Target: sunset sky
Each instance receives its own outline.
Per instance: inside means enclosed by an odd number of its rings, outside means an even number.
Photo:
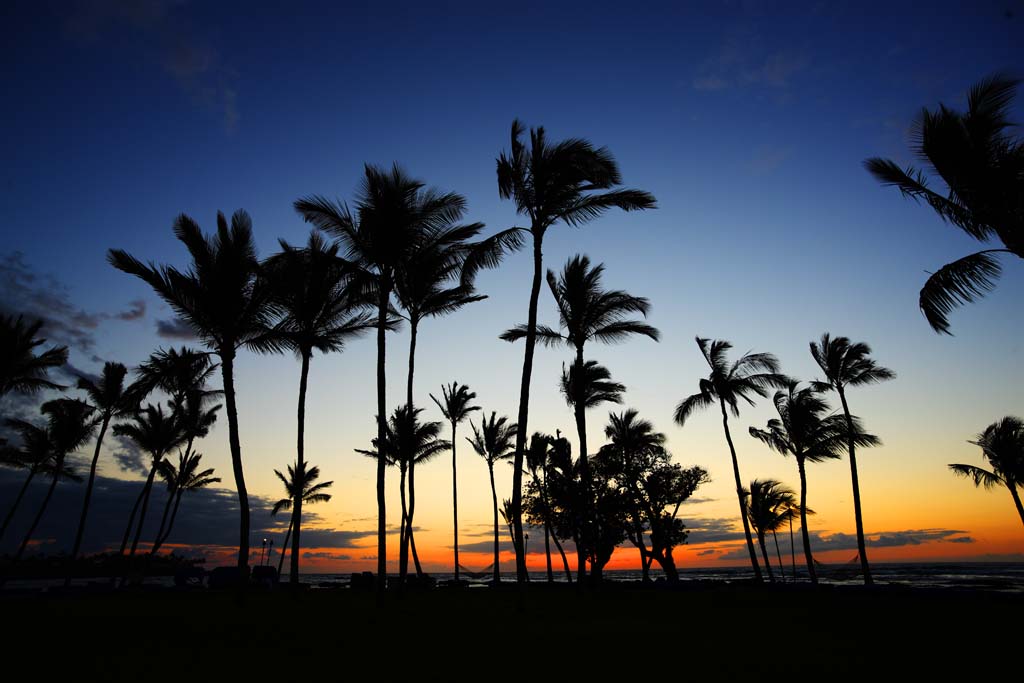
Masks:
[[[870,155],[909,164],[908,127],[921,106],[963,106],[970,85],[997,70],[1024,77],[1024,7],[1018,2],[934,3],[926,13],[913,3],[726,3],[578,4],[399,3],[396,7],[326,2],[283,5],[110,0],[99,2],[13,2],[0,9],[6,122],[0,131],[0,310],[44,316],[50,340],[72,346],[70,370],[94,374],[107,359],[135,366],[158,347],[185,343],[170,311],[145,285],[106,264],[106,250],[119,247],[143,260],[186,266],[185,249],[171,234],[173,218],[185,212],[210,231],[218,211],[248,210],[262,255],[274,253],[279,237],[300,244],[309,232],[291,202],[312,193],[351,201],[365,163],[400,165],[429,184],[461,193],[487,234],[523,222],[497,193],[494,158],[508,146],[512,118],[545,127],[552,140],[579,135],[613,151],[627,186],[651,191],[659,201],[655,212],[610,214],[578,230],[559,225],[545,238],[545,266],[556,269],[578,252],[606,265],[606,285],[648,298],[661,338],[587,350],[627,386],[626,403],[666,434],[675,462],[705,466],[712,478],[683,509],[691,541],[675,553],[681,568],[745,563],[728,453],[717,412],[698,415],[683,429],[671,422],[674,407],[707,371],[693,337],[728,338],[738,351],[771,351],[791,377],[817,377],[807,344],[827,331],[870,343],[876,359],[899,375],[893,382],[850,392],[851,408],[885,444],[857,454],[871,560],[1024,560],[1024,534],[1006,490],[981,491],[947,471],[947,462],[984,463],[969,439],[1003,415],[1024,415],[1024,267],[1009,259],[996,292],[952,315],[952,337],[934,334],[917,308],[917,294],[929,272],[975,249],[976,243],[923,207],[878,184],[860,165]],[[305,572],[372,569],[376,550],[375,463],[353,452],[375,437],[375,343],[367,336],[340,354],[314,357],[307,406],[307,458],[334,482],[332,502],[309,509]],[[453,379],[471,386],[483,410],[516,416],[523,347],[498,340],[498,333],[526,318],[532,263],[524,251],[477,279],[486,300],[419,328],[415,398],[429,419],[442,419],[428,395]],[[271,520],[267,503],[285,495],[273,472],[293,461],[299,364],[293,357],[241,353],[236,374],[243,458],[253,507],[254,545],[271,532],[280,548],[286,519]],[[237,536],[225,420],[198,446],[227,488],[186,499],[174,544],[219,560]],[[844,563],[856,555],[849,466],[846,460],[808,466],[810,523],[819,560]],[[451,454],[417,470],[417,545],[429,571],[451,570]],[[467,422],[458,436],[462,564],[480,568],[490,563],[491,511],[486,465],[466,444]],[[124,448],[110,440],[87,551],[116,545],[141,478]],[[575,436],[572,415],[556,389],[565,350],[537,348],[528,429]],[[746,435],[774,415],[768,400],[732,421],[743,478],[777,478],[797,488],[797,465]],[[50,552],[70,546],[83,489],[62,484],[42,528]],[[406,331],[388,336],[388,405],[404,402]],[[589,413],[591,451],[602,445],[608,408]],[[0,498],[4,511],[23,474],[1,471]],[[399,522],[397,474],[389,472],[389,525]],[[637,550],[625,544],[609,566],[636,568]],[[553,299],[543,290],[539,321],[557,325]],[[511,467],[499,466],[499,498],[511,496]],[[541,567],[542,533],[529,539],[530,566]],[[512,568],[507,529],[502,528],[503,560]],[[1023,98],[1013,116],[1024,122]]]

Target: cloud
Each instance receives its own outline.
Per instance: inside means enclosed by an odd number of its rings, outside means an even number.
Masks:
[[[186,322],[177,318],[172,319],[156,319],[155,324],[157,335],[165,339],[191,341],[196,339],[195,333],[190,325]]]
[[[146,305],[145,300],[137,299],[129,302],[127,310],[114,314],[114,318],[124,321],[132,321],[141,319],[145,316],[146,310]]]
[[[690,84],[695,90],[716,91],[745,86],[754,86],[773,89],[786,89],[793,79],[808,67],[809,61],[804,52],[788,47],[777,49],[768,49],[755,31],[741,28],[731,32],[714,52],[698,65]]]
[[[716,543],[746,539],[744,533],[736,520],[729,518],[691,518],[682,520],[690,533],[688,539],[688,544]]]
[[[785,160],[791,156],[793,149],[788,146],[781,146],[765,144],[758,146],[751,157],[747,161],[745,165],[751,171],[756,174],[764,174],[772,172],[781,166]]]
[[[132,439],[123,436],[113,435],[113,439],[117,442],[113,455],[114,461],[121,470],[127,473],[133,473],[148,476],[150,465],[150,456],[142,451]]]
[[[65,35],[82,45],[87,46],[109,38],[116,32],[136,34],[157,51],[154,61],[198,107],[219,113],[226,132],[233,132],[240,118],[237,103],[236,74],[212,41],[204,37],[202,27],[189,19],[188,3],[181,0],[97,0],[75,4],[70,11],[60,11]]]
[[[971,536],[962,536],[967,531],[952,529],[914,529],[916,530],[886,531],[866,535],[865,539],[867,547],[876,548],[885,548],[917,546],[929,543],[943,542],[965,544],[977,542]],[[856,535],[839,532],[834,533],[822,532],[810,532],[812,550],[816,553],[832,551],[857,551],[857,542]],[[720,559],[744,559],[748,557],[747,550],[744,546],[739,546],[722,555]],[[788,535],[779,535],[780,552],[786,555],[791,553]],[[796,541],[797,553],[802,555],[803,547],[798,535]],[[774,545],[770,538],[769,544]]]
[[[720,551],[716,549],[712,548],[697,552],[697,556],[708,556],[716,554]]]
[[[325,552],[323,551],[304,551],[301,556],[306,559],[344,560],[349,560],[353,559],[349,554]]]

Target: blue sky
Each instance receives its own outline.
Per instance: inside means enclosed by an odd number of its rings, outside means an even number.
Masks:
[[[577,251],[607,265],[607,284],[650,298],[661,344],[644,339],[592,353],[629,387],[628,401],[665,430],[680,461],[714,464],[712,492],[727,499],[701,515],[731,515],[720,433],[712,415],[681,432],[670,424],[671,410],[703,373],[693,335],[729,338],[739,349],[773,350],[791,375],[814,375],[806,343],[826,330],[867,340],[901,379],[871,391],[860,411],[896,454],[877,470],[879,489],[893,470],[910,480],[940,469],[947,447],[972,458],[963,441],[1003,414],[1021,410],[1024,269],[1011,262],[996,293],[952,316],[954,339],[933,334],[916,308],[917,293],[927,273],[973,249],[974,243],[923,208],[878,185],[860,165],[875,154],[908,163],[907,130],[917,110],[941,101],[959,107],[970,84],[997,70],[1023,75],[1024,9],[1020,2],[936,3],[925,13],[914,3],[857,4],[728,2],[705,5],[600,3],[488,7],[479,3],[368,5],[295,2],[296,6],[148,1],[144,2],[14,3],[3,8],[2,81],[6,96],[0,204],[4,256],[20,251],[22,272],[94,323],[92,348],[75,348],[72,363],[93,371],[101,358],[136,364],[161,343],[155,325],[171,315],[143,286],[105,264],[106,249],[121,247],[142,258],[182,265],[184,251],[169,231],[175,215],[185,212],[210,229],[217,211],[249,210],[263,254],[275,250],[277,237],[300,243],[308,231],[290,205],[312,192],[350,200],[364,163],[400,164],[429,183],[467,196],[471,217],[496,230],[518,223],[512,206],[497,197],[493,158],[507,145],[511,119],[546,127],[551,137],[581,136],[612,149],[627,185],[655,193],[660,209],[642,214],[612,214],[580,230],[558,227],[545,242],[546,266],[556,268]],[[531,263],[520,253],[478,281],[489,300],[422,328],[417,386],[421,398],[453,378],[475,387],[485,408],[515,415],[521,349],[496,340],[497,333],[525,318]],[[352,496],[330,511],[339,521],[372,511],[355,490],[371,470],[349,454],[372,434],[372,344],[367,340],[338,357],[314,360],[310,436],[335,478],[353,482]],[[298,373],[292,358],[249,358],[239,367],[243,434],[257,494],[276,494],[270,470],[291,459],[291,398]],[[541,350],[535,370],[532,429],[571,431],[571,416],[554,389],[562,353]],[[753,468],[775,468],[792,479],[790,465],[745,442]],[[401,388],[405,335],[393,336],[390,386]],[[215,432],[207,449],[227,474],[226,433]],[[849,531],[850,519],[825,509],[818,522],[836,531]],[[764,423],[769,408],[760,405],[738,428]],[[841,466],[827,465],[836,490],[847,484]],[[591,441],[599,438],[605,410],[593,412]],[[550,299],[542,298],[541,321],[556,322]],[[144,316],[125,315],[137,299],[146,303]]]

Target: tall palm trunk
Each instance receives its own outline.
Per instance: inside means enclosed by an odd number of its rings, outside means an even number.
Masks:
[[[522,473],[528,426],[530,386],[536,339],[537,310],[542,277],[542,247],[543,233],[532,229],[533,243],[534,272],[529,306],[518,418],[513,473],[512,509],[514,529],[517,581],[522,587],[528,578],[524,548],[521,503]]]
[[[765,534],[759,531],[757,534],[759,544],[769,579],[771,583],[775,583],[774,573],[770,563],[770,561],[766,545]]]
[[[731,454],[734,476],[743,527],[749,555],[756,580],[759,584],[763,579],[755,551],[749,524],[746,513],[746,507],[744,499],[742,482],[735,448],[730,433],[726,408],[724,400],[720,400],[724,431]]]
[[[772,530],[773,538],[777,553],[777,557],[779,562],[779,566],[781,575],[781,579],[784,583],[786,579],[785,575],[783,559],[782,560],[781,552],[777,538],[777,534],[775,530]]]
[[[242,464],[233,369],[235,351],[233,347],[221,348],[221,365],[225,400],[229,431],[229,441],[233,471],[239,503],[240,515],[239,548],[237,565],[244,578],[248,576],[250,521],[250,511]]]
[[[22,500],[26,492],[38,471],[35,467],[31,467],[28,475],[17,495],[4,519],[0,532],[0,539],[2,539]]]
[[[844,391],[840,385],[838,390],[845,416],[848,433],[848,449],[851,472],[858,551],[865,585],[872,585],[873,581],[867,556],[865,539],[864,535],[858,472],[855,454],[855,448],[852,418],[846,399]],[[1024,512],[1021,517],[1024,519]]]
[[[1009,489],[1022,523],[1024,523],[1024,506],[1016,489],[1016,485],[1011,482],[1006,482],[1007,486]]]
[[[128,522],[118,554],[123,556],[128,546],[128,543],[131,536],[132,529],[134,529],[136,516],[142,503],[143,498],[146,492],[145,486],[143,487],[138,496],[130,514]]]
[[[566,555],[562,546],[556,535],[552,531],[551,538],[554,542],[559,553],[563,564],[563,570],[566,575],[568,584],[573,584],[573,579],[572,574]]]
[[[806,483],[805,464],[802,457],[797,459],[801,487],[800,496],[800,511],[804,552],[809,576],[812,583],[817,584],[817,577],[810,545],[810,539],[807,525],[806,506]]]
[[[791,564],[793,577],[793,581],[796,582],[796,574],[797,572],[796,565],[795,542],[793,528],[793,518],[792,514],[789,514],[789,526],[791,545]]]
[[[305,405],[308,382],[308,377],[311,354],[311,349],[303,349],[297,412],[297,471],[305,473],[304,460],[304,437]],[[293,501],[292,525],[293,529],[290,568],[290,585],[294,587],[299,584],[299,568],[301,525],[302,519],[303,487],[299,486]]]
[[[169,497],[164,510],[161,521],[156,540],[150,551],[149,555],[155,555],[169,536],[170,532],[181,498],[183,491],[179,489],[175,481],[173,488],[169,489]],[[186,462],[192,452],[193,442],[195,437],[190,435],[187,442],[185,453]],[[168,521],[168,511],[172,512]]]
[[[494,537],[493,546],[493,580],[496,584],[500,582],[499,538],[498,527],[498,505],[494,478],[493,463],[488,462],[488,466],[492,491],[493,511],[493,533]]]
[[[452,419],[452,474],[453,496],[453,523],[454,545],[454,576],[457,583],[460,579],[459,549],[458,534],[458,507],[457,486],[456,431],[456,421]]]
[[[12,565],[18,562],[22,556],[49,504],[57,484],[58,478],[58,474],[63,470],[64,456],[61,455],[56,462],[53,476],[46,495],[24,538],[12,562]]]
[[[550,523],[550,512],[548,503],[546,483],[547,476],[546,471],[546,461],[541,468],[543,479],[539,484],[542,500],[544,520],[545,544],[546,567],[547,579],[548,583],[553,583],[554,579],[550,546],[550,538],[551,534]]]
[[[408,530],[406,534],[405,543],[410,546],[415,566],[417,576],[422,577],[423,573],[416,548],[412,532],[413,519],[415,510],[415,487],[414,481],[415,461],[410,461],[409,466],[409,476],[408,481],[409,503],[407,524]],[[410,318],[410,343],[408,365],[407,390],[407,406],[410,411],[414,409],[413,394],[413,387],[415,363],[415,355],[418,324],[419,320],[415,317]],[[407,566],[408,561],[409,549],[405,549]]]
[[[159,544],[162,546],[170,536],[176,517],[176,516],[184,491],[178,488],[174,496],[174,505],[166,528],[163,534],[159,539]]]
[[[90,472],[86,487],[82,511],[73,547],[68,564],[68,572],[65,578],[65,588],[70,585],[74,571],[74,564],[81,547],[93,488],[96,475],[98,460],[103,440],[112,415],[108,412],[104,415],[94,451],[94,456],[91,463]]]
[[[293,515],[290,519],[289,525],[284,542],[281,547],[281,557],[279,558],[278,575],[278,582],[280,582],[283,565],[286,552],[289,546],[289,542],[294,526],[294,519]]]
[[[169,515],[176,498],[176,491],[173,489],[169,489],[167,502],[165,504],[156,538],[148,554],[151,556],[156,554],[163,543],[163,539],[166,534],[166,527]]]
[[[577,346],[575,363],[577,372],[576,393],[574,399],[574,414],[580,451],[579,458],[584,499],[583,504],[583,519],[584,527],[581,531],[581,536],[585,541],[588,535],[596,542],[596,531],[593,527],[595,522],[591,513],[593,507],[592,502],[587,445],[586,424],[582,377],[583,365],[583,346]],[[584,549],[577,545],[577,580],[581,586],[586,580],[586,557]]]
[[[381,277],[378,307],[377,342],[377,400],[378,438],[379,449],[383,450],[386,439],[386,385],[385,364],[386,342],[385,338],[388,308],[389,290],[386,280]],[[383,598],[387,580],[386,547],[385,459],[381,453],[377,460],[378,551],[377,574],[377,586],[378,604]]]
[[[406,492],[407,468],[404,464],[400,466],[400,490],[401,512],[400,538],[399,561],[399,575],[400,585],[404,585],[406,579],[408,566],[408,546],[407,541],[409,529]]]
[[[140,540],[145,520],[147,514],[148,504],[159,460],[154,459],[154,463],[152,466],[143,489],[142,503],[136,530],[130,550],[129,557],[133,557],[136,553],[137,547]]]

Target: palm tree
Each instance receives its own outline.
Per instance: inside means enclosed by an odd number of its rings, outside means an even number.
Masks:
[[[291,510],[290,522],[279,560],[278,574],[280,578],[285,554],[293,529],[297,529],[297,519],[295,513],[295,500],[305,504],[312,504],[330,501],[331,494],[324,492],[333,485],[333,481],[316,483],[320,475],[319,467],[311,465],[307,470],[307,463],[297,461],[295,465],[287,465],[287,476],[274,469],[275,475],[281,480],[288,496],[277,501],[270,512],[275,516],[282,510]],[[297,584],[297,562],[291,561],[291,583]],[[293,544],[291,550],[293,554],[298,552],[298,546]]]
[[[338,246],[326,244],[320,235],[314,232],[310,235],[305,249],[297,249],[281,240],[282,252],[270,258],[265,267],[268,286],[281,318],[270,331],[264,346],[266,350],[294,352],[301,362],[297,415],[297,469],[304,468],[304,438],[306,393],[310,363],[314,350],[324,354],[341,351],[347,341],[374,327],[374,316],[357,310],[363,306],[358,302],[343,264],[337,256]],[[292,509],[293,527],[291,561],[291,585],[298,585],[302,512],[302,496],[295,499]]]
[[[480,410],[479,406],[470,404],[477,396],[465,385],[461,385],[457,382],[453,381],[449,386],[442,385],[443,404],[433,394],[429,395],[441,411],[445,419],[451,423],[452,475],[453,504],[454,568],[455,581],[458,582],[460,576],[458,530],[458,512],[456,438],[457,425],[468,417],[471,412]]]
[[[575,349],[575,364],[582,366],[584,361],[584,345],[590,340],[606,343],[617,343],[634,334],[647,336],[656,341],[660,338],[658,330],[642,321],[629,319],[634,314],[646,316],[649,310],[649,300],[618,290],[606,290],[602,288],[603,264],[591,267],[588,256],[577,255],[567,261],[557,278],[552,270],[547,270],[547,282],[558,307],[561,332],[543,325],[536,325],[535,336],[544,344],[565,344]],[[589,472],[585,409],[581,400],[574,400],[575,417],[580,447],[580,466],[584,481],[589,482]],[[520,325],[500,335],[505,341],[513,341],[526,337],[526,326]]]
[[[474,436],[467,439],[476,453],[485,459],[488,467],[492,493],[494,541],[493,579],[496,584],[500,582],[500,570],[498,524],[498,502],[494,478],[494,465],[497,461],[513,459],[513,441],[516,437],[517,429],[516,424],[510,424],[506,416],[498,418],[493,410],[489,419],[485,415],[479,428],[470,420]]]
[[[17,419],[7,419],[5,424],[19,434],[21,445],[16,448],[5,444],[0,454],[0,465],[27,470],[28,475],[6,514],[0,530],[0,540],[4,536],[28,489],[37,474],[42,474],[74,481],[81,480],[66,463],[61,471],[55,469],[55,453],[51,440],[51,429]]]
[[[547,465],[548,453],[551,446],[551,436],[536,431],[531,437],[530,443],[525,456],[525,462],[534,485],[539,492],[543,519],[547,579],[549,583],[553,583],[554,579],[550,548],[550,515],[544,478]]]
[[[173,507],[169,519],[165,525],[163,519],[156,540],[149,554],[154,555],[170,536],[183,495],[187,493],[205,488],[212,484],[221,482],[221,478],[213,476],[215,470],[212,468],[200,470],[202,455],[188,449],[184,452],[179,451],[179,462],[176,468],[168,459],[163,460],[158,473],[165,481],[168,488],[168,503],[166,507],[170,507],[173,499]],[[165,508],[165,519],[167,513]]]
[[[387,430],[386,397],[386,352],[385,333],[393,325],[389,322],[390,300],[398,275],[424,240],[430,238],[442,243],[432,232],[451,232],[450,239],[462,241],[461,230],[444,230],[462,216],[465,209],[465,200],[461,196],[425,188],[424,183],[409,176],[395,164],[389,171],[369,165],[364,168],[364,177],[358,194],[354,213],[345,205],[317,196],[297,200],[294,206],[306,221],[336,238],[348,261],[365,282],[366,290],[376,296],[377,310],[377,442],[385,443]],[[378,530],[378,598],[383,599],[386,580],[386,545],[385,458],[378,458],[377,478]]]
[[[573,408],[577,418],[577,426],[585,429],[585,423],[578,417],[588,409],[606,403],[621,403],[625,388],[622,384],[612,381],[610,372],[594,360],[581,361],[577,358],[567,370],[564,366],[560,381],[560,390],[568,405]],[[581,436],[580,441],[581,452],[577,462],[584,499],[582,503],[583,509],[576,512],[583,517],[584,521],[581,529],[581,540],[587,541],[598,538],[598,533],[596,516],[589,503],[593,493],[585,458],[582,451],[586,444],[585,437]],[[577,543],[577,578],[579,585],[583,585],[586,573],[586,549],[587,543]],[[592,566],[594,558],[591,554]]]
[[[239,210],[232,215],[230,229],[223,213],[218,213],[216,234],[210,236],[204,235],[196,222],[182,213],[174,223],[175,236],[187,247],[192,259],[189,269],[183,272],[172,266],[144,264],[122,250],[110,250],[107,258],[113,266],[146,282],[192,329],[211,351],[219,356],[228,421],[229,441],[234,479],[239,501],[240,521],[238,567],[246,576],[248,571],[250,512],[244,476],[239,432],[234,379],[234,362],[239,348],[258,339],[267,327],[272,314],[268,302],[267,291],[258,277],[259,263],[253,238],[251,220],[246,212]]]
[[[879,365],[870,357],[871,349],[865,342],[852,343],[847,337],[832,337],[826,332],[818,343],[811,341],[810,346],[811,355],[824,373],[825,381],[812,383],[815,389],[821,391],[836,391],[840,399],[849,435],[847,446],[850,463],[858,549],[865,585],[871,585],[873,581],[867,556],[863,528],[859,481],[855,451],[856,442],[853,438],[853,423],[845,392],[846,388],[874,384],[894,378],[896,374],[891,370]]]
[[[86,393],[92,405],[98,413],[100,427],[90,468],[80,519],[68,565],[68,573],[65,579],[65,587],[69,586],[74,572],[74,563],[80,550],[83,538],[103,440],[111,420],[132,414],[138,407],[141,397],[133,386],[126,387],[124,381],[128,370],[122,363],[106,362],[98,382],[84,377],[78,380],[78,388]]]
[[[1019,81],[997,74],[984,79],[972,87],[967,99],[967,111],[963,113],[940,104],[937,111],[922,110],[912,128],[912,148],[919,159],[946,187],[938,191],[931,189],[924,171],[910,167],[903,169],[891,160],[872,158],[865,161],[866,169],[884,185],[897,187],[904,196],[928,203],[941,218],[980,242],[999,241],[1003,247],[980,251],[945,265],[929,277],[920,293],[919,305],[933,331],[950,334],[948,316],[960,304],[972,302],[994,288],[1002,266],[993,254],[1010,253],[1024,259],[1024,141],[1007,133],[1016,126],[1009,118],[1014,92]]]
[[[28,322],[21,316],[0,315],[0,399],[12,392],[32,394],[42,389],[63,389],[64,387],[48,380],[47,375],[50,369],[62,366],[67,362],[68,350],[66,346],[54,346],[37,355],[36,349],[47,342],[36,337],[43,325],[43,321]]]
[[[1024,523],[1024,509],[1017,488],[1024,486],[1024,421],[1017,417],[1007,416],[989,426],[970,443],[982,448],[982,456],[990,465],[990,470],[967,464],[950,464],[949,468],[956,474],[972,479],[975,485],[990,489],[998,485],[1004,485],[1009,489],[1022,523]]]
[[[537,329],[537,309],[543,272],[542,249],[545,232],[558,222],[577,228],[599,217],[613,207],[628,211],[656,208],[656,200],[650,193],[631,189],[612,189],[621,184],[621,176],[616,162],[607,147],[596,148],[586,139],[572,138],[549,144],[543,127],[529,130],[529,150],[523,140],[524,127],[517,119],[511,125],[511,150],[497,158],[497,177],[500,196],[515,203],[517,213],[529,218],[529,227],[513,227],[489,237],[469,258],[464,269],[464,277],[470,277],[480,268],[496,265],[498,253],[521,249],[531,237],[534,268],[525,334],[525,346],[514,460],[512,501],[518,583],[525,583],[528,577],[524,555],[521,500],[523,461],[527,443],[530,384]]]
[[[822,396],[813,386],[800,389],[798,382],[790,380],[786,389],[777,391],[772,399],[780,418],[768,420],[766,429],[749,428],[750,435],[766,444],[771,449],[785,456],[792,455],[796,459],[800,480],[800,507],[803,547],[809,575],[812,583],[818,583],[811,551],[806,509],[807,505],[806,462],[812,463],[841,457],[841,451],[851,437],[858,446],[872,446],[880,443],[878,438],[863,431],[858,418],[851,416],[850,428],[844,415],[825,415],[829,408]]]
[[[755,479],[751,481],[749,489],[745,491],[747,495],[747,513],[749,521],[757,536],[763,559],[771,582],[775,580],[766,545],[766,535],[769,531],[774,534],[787,521],[789,510],[795,507],[795,493],[777,480],[761,480]],[[781,555],[779,559],[781,568]]]
[[[151,456],[152,462],[142,493],[141,509],[128,557],[134,556],[142,533],[154,479],[165,456],[189,439],[177,412],[165,413],[160,405],[147,404],[145,408],[134,415],[131,421],[115,425],[113,430],[114,434],[130,439],[142,450]]]
[[[674,417],[677,424],[683,427],[691,414],[700,408],[708,408],[717,401],[720,405],[724,430],[732,461],[735,484],[749,556],[757,582],[763,580],[753,543],[747,518],[741,477],[735,447],[730,434],[728,419],[729,412],[738,418],[740,399],[753,406],[752,395],[766,397],[770,388],[784,386],[788,380],[780,374],[778,361],[773,354],[749,352],[730,364],[727,358],[727,351],[732,348],[731,342],[697,337],[696,342],[711,371],[707,378],[701,379],[699,383],[699,392],[686,398],[677,405]]]
[[[49,454],[45,468],[51,477],[51,483],[44,498],[11,564],[17,563],[23,554],[46,510],[52,498],[58,479],[64,477],[67,470],[65,462],[67,456],[76,451],[91,438],[96,428],[96,422],[92,416],[94,408],[82,400],[62,398],[43,403],[41,410],[47,418],[47,426],[45,430],[45,442]],[[27,423],[12,419],[9,423],[21,432]],[[76,475],[72,480],[80,480]]]

